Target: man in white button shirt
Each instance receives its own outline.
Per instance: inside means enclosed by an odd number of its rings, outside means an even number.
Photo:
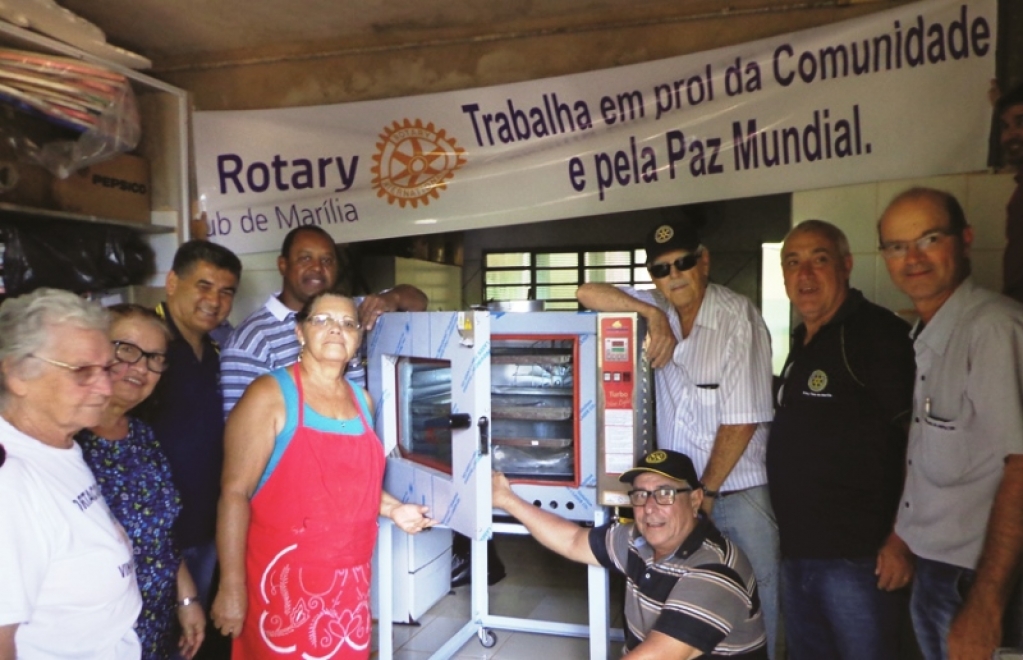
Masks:
[[[692,224],[682,222],[657,226],[646,239],[647,268],[657,289],[646,291],[595,283],[583,284],[576,296],[585,307],[599,311],[636,312],[646,319],[649,336],[647,355],[656,377],[657,446],[691,456],[705,489],[702,510],[712,515],[716,526],[741,547],[749,557],[757,579],[768,637],[768,653],[774,659],[778,625],[779,540],[777,528],[768,493],[765,461],[768,424],[772,418],[770,337],[760,314],[750,300],[719,285],[709,284],[710,255]]]

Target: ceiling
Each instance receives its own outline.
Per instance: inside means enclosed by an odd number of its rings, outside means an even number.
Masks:
[[[399,48],[447,41],[499,39],[514,35],[574,32],[662,21],[789,11],[805,11],[854,4],[884,4],[887,0],[819,0],[807,2],[788,0],[529,0],[59,0],[61,5],[99,26],[112,44],[140,54],[154,61],[154,70],[189,66],[198,62],[228,61],[286,53],[375,48]]]

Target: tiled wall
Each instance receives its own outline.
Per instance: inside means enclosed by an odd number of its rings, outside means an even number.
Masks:
[[[890,200],[905,189],[917,185],[937,188],[954,194],[963,206],[968,220],[974,228],[974,242],[971,256],[974,278],[980,285],[999,291],[1002,284],[1001,267],[1004,244],[1005,208],[1015,185],[1012,174],[975,173],[919,179],[889,181],[792,193],[792,224],[816,217],[841,227],[848,237],[854,260],[851,284],[864,292],[868,298],[912,319],[912,306],[908,298],[892,285],[883,259],[877,249],[876,221]]]

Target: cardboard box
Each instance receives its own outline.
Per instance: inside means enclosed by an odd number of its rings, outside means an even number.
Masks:
[[[66,179],[54,179],[52,185],[52,195],[57,208],[69,212],[142,224],[149,224],[151,211],[149,165],[144,158],[123,154],[110,159],[74,172]]]
[[[0,202],[22,206],[45,209],[56,209],[51,190],[54,177],[42,167],[12,160],[0,160]]]

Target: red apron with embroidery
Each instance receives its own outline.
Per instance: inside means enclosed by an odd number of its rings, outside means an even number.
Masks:
[[[371,558],[376,538],[385,459],[380,442],[352,392],[365,431],[360,435],[345,435],[315,430],[304,425],[304,397],[298,364],[293,370],[298,396],[298,415],[295,433],[269,478],[250,501],[251,516],[247,538],[246,569],[248,608],[242,634],[233,642],[233,660],[287,656],[312,659],[369,657],[372,626],[370,607]]]

